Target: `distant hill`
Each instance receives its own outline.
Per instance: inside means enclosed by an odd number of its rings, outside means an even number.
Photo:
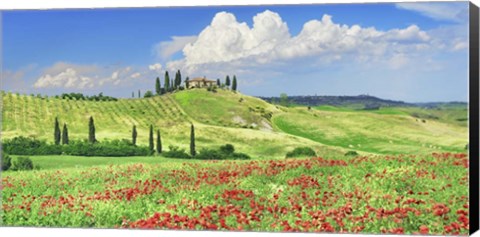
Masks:
[[[360,95],[356,96],[288,96],[289,103],[298,105],[313,106],[325,105],[336,106],[343,106],[355,104],[382,106],[412,106],[413,104],[406,103],[402,101],[387,100],[378,98],[373,96],[365,95]],[[280,101],[280,97],[258,97],[264,100],[270,102]]]
[[[312,106],[319,106],[323,105],[336,106],[353,106],[362,107],[369,109],[381,107],[401,106],[404,107],[410,106],[417,107],[432,108],[440,106],[465,106],[468,104],[465,102],[438,102],[416,103],[409,103],[402,101],[383,99],[376,97],[368,95],[360,95],[356,96],[288,96],[289,103],[297,105]],[[257,97],[271,103],[280,101],[280,97]]]

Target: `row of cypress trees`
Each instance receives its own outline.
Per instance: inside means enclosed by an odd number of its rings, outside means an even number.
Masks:
[[[175,90],[181,86],[182,80],[181,73],[179,69],[176,73],[174,80],[170,81],[170,79],[168,71],[165,71],[164,81],[164,85],[163,89],[161,86],[160,79],[158,76],[156,79],[155,87],[155,91],[157,95],[161,95],[171,91]],[[186,81],[188,81],[188,77],[187,76]]]
[[[227,75],[225,81],[225,86],[230,87],[231,84],[231,89],[232,91],[236,91],[237,89],[237,79],[235,75],[234,74],[233,78],[231,82],[229,75]],[[221,79],[217,79],[217,86],[220,86],[221,85],[220,80]]]
[[[149,149],[152,151],[156,151],[157,155],[158,154],[162,153],[162,146],[160,130],[158,129],[157,128],[156,137],[156,145],[155,147],[154,138],[154,132],[153,125],[150,125],[149,134]],[[195,135],[194,126],[195,125],[191,124],[190,145],[190,153],[193,157],[194,156],[196,155],[195,142]],[[134,126],[133,124],[132,133],[132,141],[133,145],[136,145],[137,135],[138,135],[135,124]]]
[[[66,123],[64,123],[63,129],[61,132],[57,116],[55,119],[54,132],[54,141],[55,145],[64,144],[68,144],[69,142],[68,133],[68,129]]]
[[[63,130],[61,131],[59,126],[58,117],[55,117],[54,130],[54,143],[55,145],[64,144],[64,145],[69,144],[69,140],[68,129],[66,123],[64,123]],[[97,141],[95,137],[95,127],[93,117],[91,116],[89,120],[89,139],[88,139],[90,143],[94,143]]]
[[[57,145],[61,144],[68,144],[69,142],[68,133],[68,129],[66,123],[64,123],[63,132],[60,131],[60,125],[59,127],[58,117],[55,118],[54,133],[54,143]],[[149,138],[149,148],[151,151],[155,151],[159,154],[162,153],[162,146],[160,130],[157,129],[156,137],[157,135],[156,143],[155,147],[154,140],[154,132],[153,125],[150,125]],[[95,127],[92,115],[89,120],[89,137],[88,139],[91,144],[97,142],[95,135]],[[195,141],[195,135],[194,126],[195,125],[191,124],[190,143],[190,152],[191,156],[196,156]],[[138,133],[135,125],[133,125],[132,132],[132,144],[136,145]]]
[[[150,125],[149,140],[149,148],[152,152],[153,151],[155,150],[158,154],[162,153],[162,145],[160,131],[161,130],[157,129],[157,134],[156,148],[154,144],[153,129],[153,125]],[[135,137],[136,135],[136,129],[135,131]],[[136,141],[136,136],[135,139]],[[135,129],[135,126],[134,127]]]

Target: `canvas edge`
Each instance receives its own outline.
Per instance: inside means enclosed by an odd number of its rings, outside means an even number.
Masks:
[[[469,170],[469,205],[470,215],[469,231],[471,235],[479,230],[479,9],[472,1],[469,4],[469,131],[469,157],[470,161]]]

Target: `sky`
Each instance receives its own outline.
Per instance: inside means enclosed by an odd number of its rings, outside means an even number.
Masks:
[[[44,94],[53,95],[72,92],[79,92],[90,95],[102,92],[106,95],[129,98],[133,91],[154,90],[156,76],[163,80],[166,69],[172,77],[178,69],[184,77],[204,77],[225,80],[226,75],[237,75],[239,92],[255,96],[277,96],[284,92],[290,95],[355,95],[366,94],[383,98],[409,102],[468,101],[468,2],[426,2],[418,3],[323,4],[288,6],[182,7],[70,10],[24,10],[2,11],[2,90],[30,94]]]

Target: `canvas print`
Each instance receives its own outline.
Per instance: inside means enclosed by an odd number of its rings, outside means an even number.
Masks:
[[[2,105],[1,142],[2,147],[1,226],[247,231],[276,232],[323,232],[342,233],[468,235],[469,231],[469,37],[469,2],[418,2],[406,3],[277,5],[40,10],[6,10],[1,12],[3,61],[1,92]]]

